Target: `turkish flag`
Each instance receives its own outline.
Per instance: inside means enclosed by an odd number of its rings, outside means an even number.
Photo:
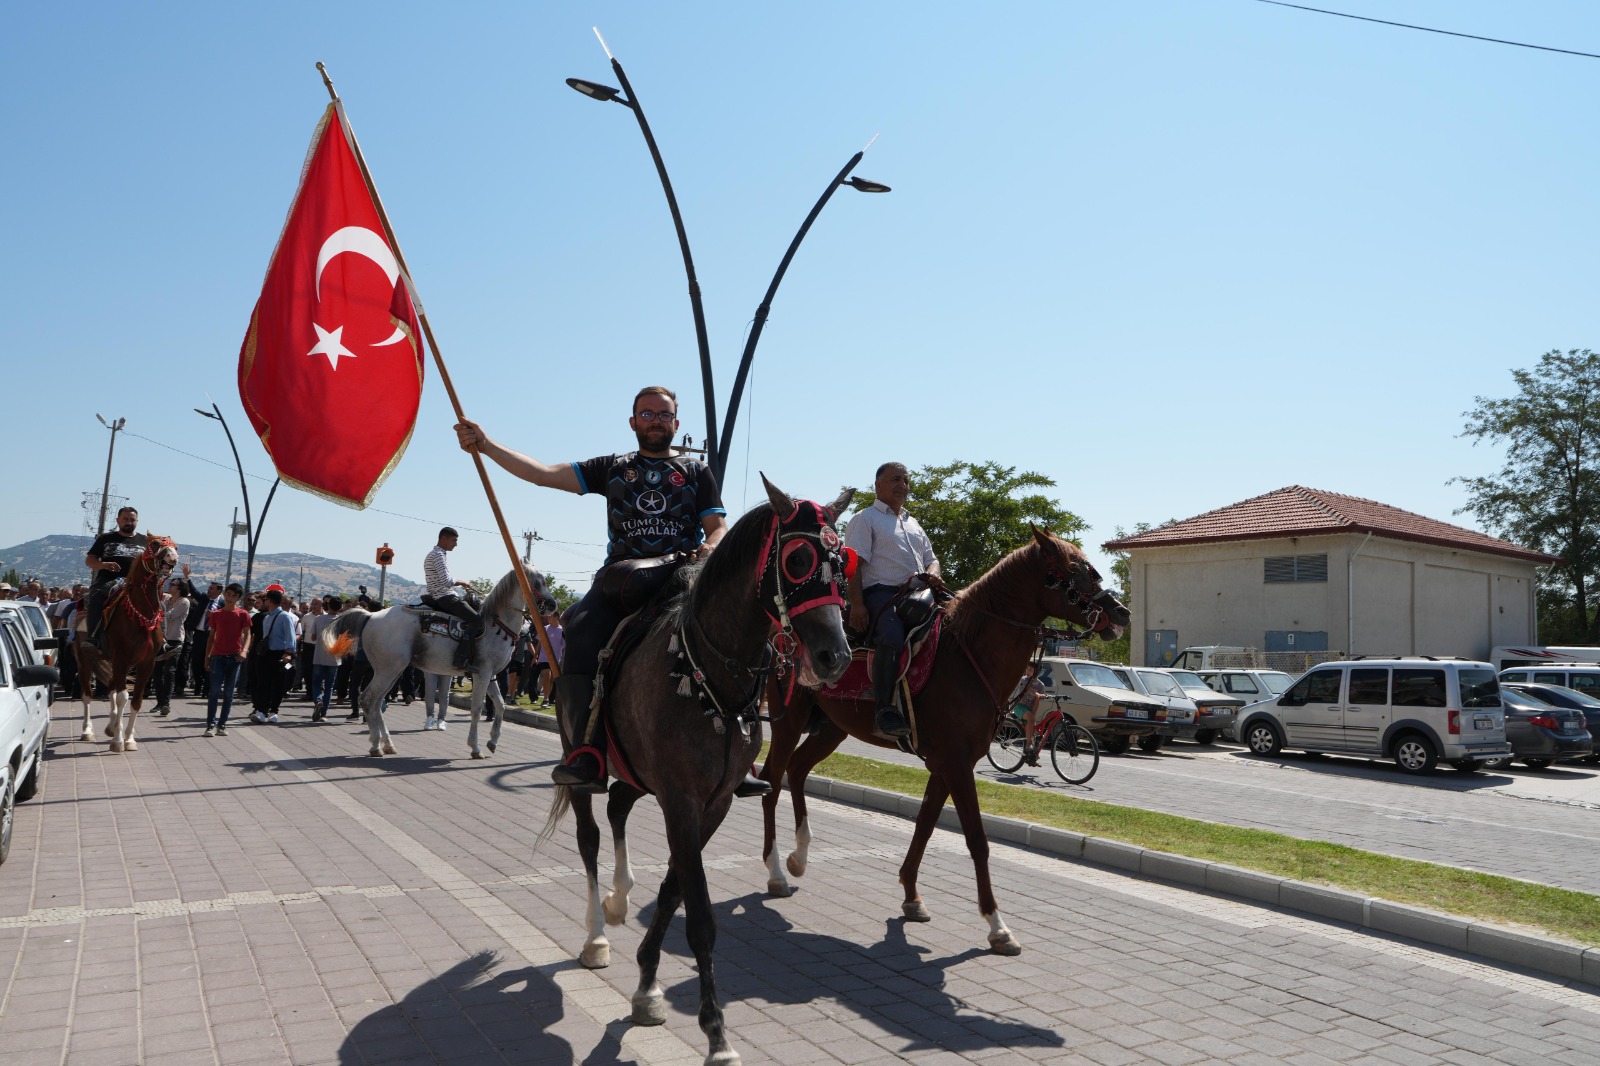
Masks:
[[[356,509],[366,507],[403,454],[415,426],[423,382],[424,356],[414,293],[385,234],[378,209],[364,181],[342,109],[331,103],[315,131],[299,187],[274,253],[241,350],[238,372],[240,396],[249,418],[283,481]]]

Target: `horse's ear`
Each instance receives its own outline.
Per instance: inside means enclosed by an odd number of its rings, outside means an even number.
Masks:
[[[766,490],[775,513],[781,516],[789,513],[794,508],[794,502],[789,496],[770,482],[762,472],[760,477]]]
[[[856,489],[846,487],[836,499],[828,505],[828,509],[834,516],[842,516],[853,501]]]
[[[1053,539],[1047,529],[1042,529],[1036,525],[1030,522],[1030,527],[1032,531],[1035,541],[1042,545],[1049,545],[1053,543]]]

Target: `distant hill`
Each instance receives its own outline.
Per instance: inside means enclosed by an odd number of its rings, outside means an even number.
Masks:
[[[298,597],[303,584],[304,596],[331,592],[354,594],[363,583],[376,595],[381,571],[375,566],[301,553],[281,553],[256,556],[251,584],[258,590],[274,582]],[[92,539],[79,535],[52,535],[0,550],[0,569],[15,568],[21,576],[41,579],[45,584],[66,586],[79,581],[86,582],[90,576],[82,561]],[[189,565],[197,581],[222,580],[226,569],[228,549],[182,544],[181,561]],[[425,587],[390,573],[385,583],[385,598],[392,601],[414,600]],[[243,582],[245,555],[242,543],[234,552],[233,580]]]

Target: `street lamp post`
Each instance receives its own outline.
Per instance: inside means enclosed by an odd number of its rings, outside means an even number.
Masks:
[[[836,189],[845,184],[861,192],[889,192],[889,186],[848,175],[864,156],[864,151],[857,152],[826,188],[789,245],[758,309],[739,364],[726,416],[719,434],[712,367],[700,289],[697,281],[683,221],[664,163],[634,90],[621,65],[596,29],[596,34],[621,85],[621,89],[577,78],[565,79],[570,88],[601,102],[615,102],[632,110],[644,136],[666,196],[684,260],[695,323],[707,417],[707,433],[704,443],[707,461],[719,483],[723,481],[734,426],[751,363],[777,289],[802,240]]]
[[[116,434],[124,428],[126,421],[125,417],[120,417],[113,422],[108,422],[104,417],[97,413],[96,418],[110,430],[110,443],[98,521],[97,536],[105,531],[105,526],[109,493],[109,482],[111,473]]]
[[[277,488],[281,481],[275,477],[259,519],[253,522],[247,485],[238,452],[233,438],[219,407],[213,402],[211,412],[198,408],[192,409],[199,415],[219,422],[224,430],[236,463],[246,514],[245,522],[247,542],[246,570],[243,586],[245,593],[249,594],[253,570],[253,564],[261,530]]]

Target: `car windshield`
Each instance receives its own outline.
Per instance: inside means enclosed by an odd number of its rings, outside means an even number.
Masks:
[[[1490,669],[1461,669],[1458,675],[1462,704],[1463,708],[1481,708],[1497,706],[1501,702],[1498,683],[1495,673]]]
[[[1183,691],[1170,676],[1154,671],[1139,671],[1139,676],[1144,683],[1145,692],[1155,695],[1170,695],[1183,696]]]
[[[1191,671],[1173,670],[1168,673],[1180,686],[1187,688],[1209,688],[1199,675]]]
[[[1070,663],[1068,669],[1075,682],[1081,686],[1098,686],[1119,689],[1127,688],[1108,667],[1092,663]]]
[[[1281,672],[1271,671],[1261,673],[1257,675],[1267,689],[1275,695],[1283,693],[1292,685],[1294,679],[1291,675]]]
[[[1556,709],[1553,705],[1545,702],[1524,691],[1508,689],[1502,689],[1499,694],[1500,698],[1506,706],[1521,712],[1530,712],[1537,713]]]

